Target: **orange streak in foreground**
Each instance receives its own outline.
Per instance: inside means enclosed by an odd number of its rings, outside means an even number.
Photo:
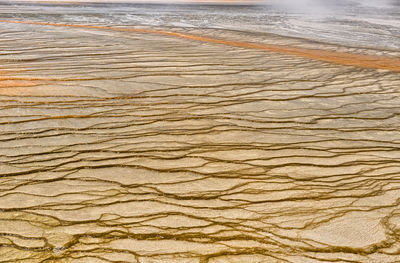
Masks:
[[[2,71],[0,71],[0,96],[3,95],[18,95],[21,93],[21,89],[25,88],[34,87],[39,85],[42,83],[35,80],[30,80],[29,78],[9,76],[9,73],[6,73]],[[19,88],[17,89],[14,88]]]
[[[337,52],[313,49],[307,49],[295,47],[291,47],[278,45],[258,44],[248,42],[232,41],[212,38],[189,34],[158,30],[146,29],[124,28],[100,26],[63,24],[42,22],[30,22],[6,20],[0,20],[0,22],[9,23],[29,24],[51,26],[65,27],[82,28],[87,28],[128,32],[137,32],[158,34],[199,41],[226,45],[235,47],[255,49],[260,50],[277,53],[297,56],[315,60],[323,61],[337,64],[374,69],[381,69],[400,72],[400,59],[387,57]]]
[[[28,77],[15,76],[11,75],[15,72],[9,71],[4,71],[0,70],[0,94],[2,94],[11,89],[17,87],[31,87],[40,85],[43,82],[39,82],[39,79],[30,78]]]

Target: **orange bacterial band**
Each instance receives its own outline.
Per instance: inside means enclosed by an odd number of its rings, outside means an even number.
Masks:
[[[124,28],[102,26],[86,25],[79,25],[39,22],[16,21],[10,20],[0,20],[0,22],[7,23],[29,24],[49,26],[84,28],[119,31],[126,32],[136,32],[157,34],[204,42],[211,43],[221,44],[236,47],[261,50],[271,52],[290,55],[337,64],[373,69],[381,69],[400,72],[400,59],[391,57],[377,56],[350,53],[338,52],[324,50],[312,49],[266,44],[259,44],[247,42],[225,40],[190,34],[159,30],[150,29]]]

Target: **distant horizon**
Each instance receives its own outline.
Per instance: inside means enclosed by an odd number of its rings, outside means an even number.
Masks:
[[[9,4],[18,3],[26,3],[49,4],[94,4],[99,3],[103,4],[106,3],[125,4],[134,3],[143,4],[147,4],[145,3],[154,4],[238,4],[242,5],[251,4],[258,4],[264,1],[254,0],[171,0],[112,0],[54,0],[0,0],[0,3],[11,3]]]
[[[68,4],[72,5],[77,4],[169,4],[167,5],[180,4],[195,4],[228,5],[258,5],[273,4],[273,5],[291,9],[299,9],[304,11],[304,9],[309,6],[317,7],[324,7],[327,3],[346,1],[346,0],[336,0],[332,1],[326,0],[0,0],[0,4],[25,4],[23,3],[32,4]],[[358,3],[364,6],[379,7],[400,6],[400,2],[396,2],[396,0],[347,0],[350,2]]]

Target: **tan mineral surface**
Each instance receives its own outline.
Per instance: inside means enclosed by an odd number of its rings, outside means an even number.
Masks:
[[[0,262],[39,262],[232,263],[290,262],[297,263],[332,262],[360,262],[379,263],[400,262],[400,63],[398,51],[347,47],[267,34],[211,29],[88,26],[13,20],[2,20],[0,80]]]

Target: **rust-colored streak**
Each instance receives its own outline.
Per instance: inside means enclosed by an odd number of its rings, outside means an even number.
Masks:
[[[54,23],[5,20],[0,20],[0,22],[7,23],[29,24],[50,26],[97,29],[104,30],[109,30],[127,32],[135,32],[150,33],[175,37],[192,40],[226,45],[236,47],[260,50],[277,53],[302,57],[315,60],[344,65],[364,68],[389,70],[391,71],[400,72],[400,59],[396,58],[349,53],[328,51],[315,49],[308,49],[296,47],[283,46],[279,45],[261,44],[246,42],[225,40],[201,36],[197,35],[180,33],[176,32],[150,29],[124,28],[102,26],[86,25],[78,25]]]
[[[30,87],[37,86],[38,84],[38,83],[26,81],[19,81],[11,80],[7,80],[3,81],[0,77],[0,88],[20,87]]]
[[[25,77],[16,77],[9,74],[12,72],[4,72],[0,71],[0,95],[17,95],[22,91],[18,88],[25,88],[34,87],[43,84],[43,82],[38,79],[36,79]]]

